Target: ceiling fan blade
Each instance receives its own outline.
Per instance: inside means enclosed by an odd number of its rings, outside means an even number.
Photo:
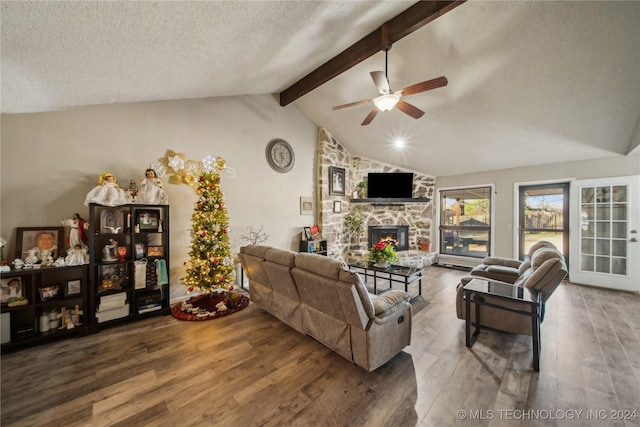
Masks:
[[[388,81],[386,76],[384,72],[380,71],[369,72],[374,82],[374,83],[380,94],[386,94],[390,93],[390,89]]]
[[[421,117],[425,114],[424,111],[423,111],[416,107],[404,101],[400,100],[396,105],[397,108],[401,111],[414,118],[415,119],[417,119]]]
[[[402,96],[406,96],[426,91],[445,86],[448,84],[448,80],[443,76],[437,78],[419,83],[413,85],[405,88],[401,90]]]
[[[366,117],[362,123],[360,124],[363,126],[368,125],[374,119],[378,112],[379,111],[377,107],[374,107]]]
[[[360,105],[371,102],[373,100],[371,99],[366,99],[368,100],[363,100],[350,103],[337,106],[335,106],[331,109],[336,110],[355,106]]]

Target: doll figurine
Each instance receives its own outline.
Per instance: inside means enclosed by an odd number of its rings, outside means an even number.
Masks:
[[[98,185],[87,194],[84,205],[87,206],[91,203],[95,203],[107,206],[118,206],[126,204],[129,202],[126,192],[118,185],[116,177],[109,173],[100,174],[98,181]]]
[[[136,203],[138,190],[135,180],[132,179],[126,192],[128,196],[131,203]]]
[[[77,265],[82,265],[86,263],[87,253],[87,249],[78,244],[73,247],[75,248],[71,248],[67,251],[67,255],[65,261],[66,265],[74,266]]]
[[[158,178],[155,170],[150,168],[145,171],[145,177],[141,180],[137,195],[137,203],[154,205],[161,204],[168,204],[168,197],[166,193],[162,188],[162,182],[160,178]]]

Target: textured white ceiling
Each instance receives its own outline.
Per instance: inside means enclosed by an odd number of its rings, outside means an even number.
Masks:
[[[318,126],[327,127],[350,151],[439,176],[624,154],[638,141],[640,103],[640,2],[499,2],[469,1],[395,44],[389,54],[389,76],[393,90],[445,74],[450,85],[405,99],[428,113],[417,121],[397,111],[380,114],[367,128],[359,125],[370,109],[367,105],[336,111],[331,106],[376,96],[368,71],[384,70],[384,53],[376,55],[294,102]],[[84,105],[270,93],[278,93],[408,7],[414,2],[304,1],[110,2],[3,1],[1,19],[2,113],[49,111]],[[403,151],[393,148],[390,141],[398,135],[408,141]]]

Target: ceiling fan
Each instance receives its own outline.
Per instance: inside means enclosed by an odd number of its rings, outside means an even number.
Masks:
[[[389,48],[385,48],[385,72],[379,71],[374,71],[370,73],[374,83],[379,92],[379,96],[369,99],[354,102],[333,107],[333,111],[368,103],[373,101],[375,106],[360,125],[368,125],[375,117],[379,111],[389,111],[395,107],[416,120],[424,115],[423,111],[413,105],[406,102],[401,99],[403,97],[445,86],[448,84],[447,78],[443,76],[412,85],[393,93],[390,88],[387,72],[388,64],[388,54]]]

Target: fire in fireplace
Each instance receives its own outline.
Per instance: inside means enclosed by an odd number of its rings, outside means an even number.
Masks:
[[[368,226],[369,245],[368,248],[382,241],[389,242],[391,243],[396,251],[401,251],[408,250],[409,230],[409,226],[389,225],[385,225],[381,226]]]

